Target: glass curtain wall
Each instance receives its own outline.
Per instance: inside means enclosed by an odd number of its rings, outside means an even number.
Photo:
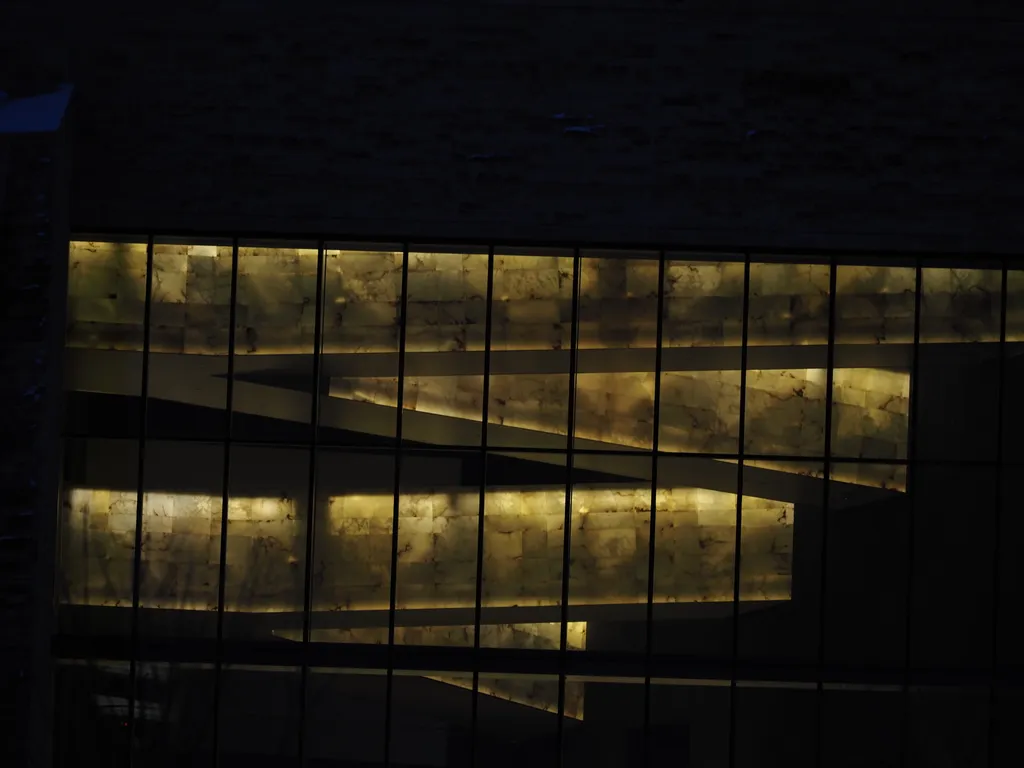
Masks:
[[[70,245],[57,612],[57,703],[69,763],[167,760],[343,765],[518,765],[527,758],[549,764],[860,765],[845,719],[860,710],[893,715],[862,719],[858,737],[880,760],[965,765],[980,751],[998,760],[1006,749],[994,734],[1021,692],[1001,672],[1017,662],[1010,600],[1024,581],[1007,539],[1021,527],[1009,485],[1023,460],[1014,440],[1024,385],[1024,273],[1002,262],[891,257],[805,256],[215,238],[199,240],[157,236],[80,238]],[[924,735],[929,722],[962,723],[940,749]]]

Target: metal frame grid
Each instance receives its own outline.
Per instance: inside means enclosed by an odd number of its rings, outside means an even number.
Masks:
[[[387,646],[338,645],[311,641],[312,567],[315,538],[314,513],[318,449],[329,446],[318,438],[325,293],[325,242],[394,242],[394,238],[319,237],[313,362],[314,383],[308,442],[238,439],[233,433],[233,386],[235,378],[235,332],[229,333],[228,349],[217,622],[215,640],[172,641],[139,635],[139,586],[147,428],[154,236],[146,232],[146,288],[138,447],[136,520],[130,638],[96,638],[62,635],[54,639],[53,656],[62,659],[127,659],[132,692],[138,688],[138,664],[145,662],[214,662],[214,744],[218,744],[222,671],[225,664],[286,665],[301,669],[300,722],[303,730],[310,667],[342,667],[387,670],[385,762],[390,764],[393,677],[395,670],[452,670],[473,674],[472,729],[476,734],[479,675],[483,672],[524,672],[558,676],[559,740],[564,720],[566,678],[571,675],[643,678],[645,691],[644,728],[649,733],[651,719],[650,690],[652,678],[725,679],[729,681],[729,764],[735,764],[737,686],[743,681],[785,681],[809,686],[817,692],[818,720],[816,748],[822,762],[821,723],[823,691],[833,683],[879,683],[876,671],[831,668],[826,662],[825,633],[829,487],[833,467],[840,463],[906,465],[910,511],[906,641],[904,668],[884,681],[902,686],[907,718],[912,685],[960,685],[966,682],[987,686],[994,700],[997,686],[1020,675],[997,666],[998,601],[994,602],[992,622],[993,663],[966,672],[916,668],[911,659],[917,418],[916,388],[920,339],[922,256],[913,257],[916,280],[908,455],[903,461],[831,457],[831,428],[836,319],[836,268],[859,255],[807,253],[830,267],[824,454],[819,456],[780,456],[744,452],[751,264],[759,259],[801,261],[800,250],[744,252],[743,314],[740,377],[738,454],[662,452],[659,447],[665,271],[668,258],[687,258],[687,250],[657,248],[659,284],[656,331],[653,444],[650,451],[588,449],[575,445],[574,426],[579,324],[581,246],[574,245],[567,440],[563,451],[557,453],[565,459],[565,505],[559,650],[540,657],[534,652],[481,647],[483,521],[489,451],[487,436],[495,244],[486,247],[488,265],[481,432],[479,447],[405,447],[402,434],[410,241],[402,242],[401,293],[398,332],[398,387],[394,446],[366,449],[394,457],[394,490]],[[740,658],[741,529],[745,462],[767,459],[822,463],[821,587],[818,610],[818,646],[814,668],[793,664],[761,664]],[[731,663],[727,668],[716,662],[666,657],[654,653],[654,560],[659,460],[667,455],[736,461],[736,527],[733,572]],[[590,454],[651,458],[651,534],[649,539],[645,641],[643,654],[626,655],[596,651],[568,652],[567,639],[574,455]],[[309,453],[308,506],[303,587],[302,643],[284,645],[228,639],[224,631],[228,499],[233,445],[300,447]],[[480,471],[473,645],[470,649],[395,645],[399,504],[403,458],[413,455],[464,454],[478,450]],[[999,524],[1003,474],[1003,425],[1000,417],[996,461],[928,461],[933,464],[994,466],[997,482],[995,554],[992,590],[999,595]],[[1004,414],[1008,258],[1001,257],[998,413]],[[239,241],[237,236],[231,240],[230,327],[236,329]],[[694,260],[706,260],[735,250],[708,248],[692,254]],[[462,244],[449,238],[436,243],[416,238],[416,247]],[[549,243],[502,243],[501,247],[564,247]],[[601,251],[633,252],[650,248],[600,246]],[[552,453],[545,449],[515,447],[516,454]],[[175,238],[194,236],[198,242],[211,236],[197,233],[174,233]],[[129,702],[129,722],[136,723],[134,693]],[[299,738],[299,759],[303,761],[305,738]],[[995,715],[991,713],[990,742],[995,731]],[[645,763],[653,761],[649,747],[645,750]]]

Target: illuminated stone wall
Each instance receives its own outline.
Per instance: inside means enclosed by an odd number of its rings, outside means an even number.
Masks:
[[[144,493],[143,498],[139,597],[141,607],[217,610],[220,554],[221,498],[199,494]],[[293,610],[296,603],[301,604],[303,572],[301,563],[304,527],[297,514],[294,498],[233,498],[229,500],[225,579],[226,610]],[[64,601],[76,604],[122,606],[132,605],[132,564],[135,544],[137,494],[125,491],[77,488],[66,492],[61,523],[61,567]]]
[[[560,646],[561,624],[557,622],[539,623],[495,624],[480,624],[480,646],[487,648],[512,648],[542,650],[558,650]],[[463,647],[473,644],[474,625],[416,626],[399,626],[394,627],[395,643],[401,645],[425,645],[451,647]],[[312,629],[310,636],[313,642],[331,642],[373,644],[378,645],[387,643],[390,629],[386,626],[371,627]],[[566,647],[571,650],[586,650],[587,623],[569,621],[566,626]],[[301,640],[302,630],[280,630],[274,632],[275,636],[297,641]]]
[[[558,605],[561,596],[565,508],[563,491],[492,489],[486,495],[483,522],[483,603],[489,607]],[[400,496],[396,601],[399,609],[473,607],[475,600],[479,496],[461,488]],[[573,491],[570,598],[572,605],[646,602],[650,527],[650,490],[579,485]],[[220,539],[220,499],[208,495],[148,493],[143,496],[140,605],[158,608],[216,609]],[[727,601],[733,598],[736,497],[731,494],[692,488],[666,488],[658,490],[658,524],[655,547],[655,599],[660,602]],[[225,594],[227,610],[292,611],[302,600],[304,516],[293,498],[230,498],[229,503]],[[321,610],[382,609],[388,608],[393,504],[391,494],[330,497],[318,541],[314,607]],[[62,521],[62,563],[68,603],[130,606],[137,497],[131,492],[76,488],[67,493]],[[753,599],[788,599],[791,591],[793,504],[746,497],[743,503],[744,578],[757,585]]]
[[[660,447],[685,452],[737,453],[740,380],[738,350],[743,328],[743,264],[736,262],[690,262],[670,258],[665,265],[664,348],[719,349],[725,356],[721,369],[678,370],[667,364],[662,376]],[[393,407],[397,402],[398,313],[401,301],[401,253],[395,250],[361,251],[327,247],[325,259],[323,346],[324,354],[393,353],[375,363],[387,376],[336,375],[330,381],[329,394],[342,399]],[[151,348],[156,352],[223,355],[227,350],[230,289],[229,245],[154,245]],[[239,248],[236,352],[240,355],[313,353],[316,249],[244,246]],[[142,348],[146,273],[144,244],[74,242],[70,254],[68,345],[72,347],[137,351]],[[478,352],[484,349],[488,257],[481,253],[412,253],[409,260],[406,348],[408,354]],[[571,337],[573,259],[555,252],[549,255],[495,255],[491,349],[497,354],[567,350]],[[657,321],[657,261],[596,254],[581,259],[578,343],[581,351],[604,349],[636,353],[653,348]],[[821,455],[824,449],[825,361],[823,351],[807,368],[750,366],[746,383],[746,452],[784,455]],[[832,445],[836,456],[885,460],[905,458],[910,370],[842,367],[835,369]],[[827,340],[829,274],[827,265],[754,263],[750,265],[749,340],[752,348],[821,347]],[[860,345],[907,343],[913,339],[915,271],[912,267],[838,266],[836,277],[836,344]],[[577,371],[576,437],[613,445],[648,449],[653,443],[653,354],[630,358],[634,370]],[[998,271],[926,268],[923,272],[921,338],[925,343],[991,341],[998,339]],[[487,410],[489,423],[557,435],[566,433],[570,384],[567,360],[563,370],[509,372],[493,369]],[[480,421],[483,411],[483,370],[440,375],[421,372],[419,360],[407,370],[403,399],[408,410]]]
[[[821,477],[821,462],[789,459],[825,457],[826,409],[831,398],[832,456],[872,461],[831,464],[832,480],[903,491],[908,438],[910,379],[907,345],[915,338],[916,270],[908,265],[836,267],[833,390],[827,390],[830,273],[827,264],[750,263],[748,317],[744,318],[744,263],[667,257],[665,267],[660,422],[655,425],[654,402],[659,269],[653,254],[584,253],[574,277],[574,259],[565,252],[494,254],[493,303],[487,307],[488,257],[484,252],[412,252],[407,263],[404,409],[476,425],[486,416],[490,449],[506,440],[567,434],[571,386],[575,386],[575,437],[593,447],[651,449],[657,432],[660,450],[710,455],[785,474]],[[477,552],[478,499],[474,493],[445,485],[401,492],[397,532],[392,530],[392,495],[350,493],[320,500],[313,604],[327,610],[388,607],[392,536],[398,543],[397,604],[400,609],[472,606],[479,558],[485,606],[555,606],[561,598],[564,490],[556,487],[488,488],[484,506],[482,552]],[[230,329],[231,247],[227,244],[154,244],[149,345],[187,374],[196,359],[225,356],[233,331],[238,371],[299,377],[291,361],[310,361],[315,345],[317,249],[243,244],[238,249],[236,325]],[[332,402],[392,415],[397,402],[403,254],[398,249],[358,250],[329,244],[325,252],[322,339]],[[637,603],[646,599],[651,492],[639,487],[579,485],[573,494],[569,587],[572,604]],[[655,555],[655,599],[664,602],[732,599],[736,497],[709,489],[659,489]],[[215,608],[220,545],[219,498],[196,495],[144,494],[140,602],[146,606]],[[297,610],[303,602],[305,500],[284,497],[230,499],[225,587],[229,610]],[[146,275],[145,245],[75,242],[70,251],[68,347],[85,351],[139,352],[143,348]],[[67,498],[63,528],[68,601],[95,604],[130,604],[135,494],[73,487]],[[919,339],[931,349],[999,340],[1000,271],[927,267],[922,270]],[[784,600],[790,593],[793,504],[745,497],[743,595]],[[236,390],[234,404],[257,416],[261,403],[287,390],[264,383],[259,390]],[[1024,281],[1009,274],[1008,339],[1018,338]],[[487,310],[492,316],[489,399],[483,402]],[[575,333],[580,355],[573,383],[567,354]],[[750,348],[744,383],[741,360],[744,324]],[[298,404],[274,413],[290,419],[309,412]],[[339,423],[358,432],[361,422],[344,411]],[[573,285],[579,280],[577,327],[573,329]],[[745,417],[744,445],[738,444],[741,412]],[[224,374],[197,367],[199,377]],[[138,380],[120,394],[138,394]]]
[[[825,443],[826,372],[823,368],[798,370],[749,370],[746,385],[746,449],[747,453],[808,456],[823,455]],[[880,459],[905,459],[907,445],[910,374],[880,369],[841,369],[834,370],[833,389],[832,451],[837,456]],[[734,454],[738,453],[740,371],[665,371],[662,376],[659,448],[670,451]],[[653,443],[654,373],[578,374],[575,436],[614,445],[650,449]],[[527,374],[492,376],[487,422],[564,436],[568,425],[568,376],[536,376]],[[482,377],[477,376],[407,377],[404,409],[479,421],[482,417]],[[347,378],[331,380],[330,396],[393,407],[397,404],[397,380]],[[855,465],[838,468],[851,478],[858,477]]]
[[[155,243],[153,261],[154,326],[162,328],[155,349],[223,354],[230,291],[231,247],[226,245],[176,245]],[[138,349],[144,307],[146,278],[145,244],[73,241],[69,259],[70,344],[88,347]],[[311,332],[317,269],[315,248],[239,247],[238,326],[257,338],[239,351],[269,354],[304,351],[312,341],[298,331]],[[407,340],[408,352],[482,350],[488,263],[485,253],[410,253]],[[397,350],[396,320],[401,297],[401,252],[326,249],[324,352],[384,352]],[[493,350],[556,350],[570,347],[573,260],[567,256],[495,255],[492,345]],[[579,349],[654,347],[659,267],[655,259],[593,256],[581,259],[579,329]],[[663,334],[666,348],[737,346],[742,338],[743,263],[737,262],[684,262],[669,259],[666,266]],[[827,339],[829,268],[825,265],[752,263],[748,332],[750,345],[823,344]],[[913,337],[915,271],[911,267],[838,266],[836,275],[837,343],[909,342]],[[990,341],[993,326],[998,328],[1000,277],[998,270],[927,268],[923,271],[922,336],[929,341]]]

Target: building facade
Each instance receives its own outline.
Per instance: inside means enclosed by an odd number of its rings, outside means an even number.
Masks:
[[[227,1],[162,9],[110,2],[107,14],[46,0],[14,16],[26,42],[45,29],[46,47],[21,44],[22,62],[45,61],[76,89],[64,131],[17,154],[21,178],[46,178],[51,227],[38,237],[31,205],[8,251],[49,264],[10,332],[54,328],[22,412],[33,448],[11,440],[9,485],[32,483],[34,549],[21,568],[36,591],[15,679],[33,705],[6,718],[39,765],[373,765],[1016,766],[1014,724],[1023,710],[1015,603],[1023,577],[1012,543],[1021,527],[1013,481],[1024,460],[1018,441],[1024,324],[1018,148],[1022,117],[1014,89],[1021,16],[1015,6],[932,4],[927,14],[870,3],[824,10],[796,0],[730,4],[501,2],[361,3],[306,9]]]
[[[950,749],[926,735],[939,711],[962,718],[949,736],[966,755],[988,743],[997,654],[1012,647],[1014,630],[996,620],[1014,601],[1003,572],[1005,535],[1015,527],[1010,479],[1020,457],[1010,429],[1024,326],[1024,272],[998,260],[676,252],[500,245],[468,246],[95,236],[70,243],[65,381],[68,390],[58,564],[58,707],[85,707],[116,732],[124,726],[139,753],[261,753],[338,764],[510,764],[526,759],[574,765],[677,759],[689,764],[763,764],[767,753],[816,760],[813,731],[882,717],[886,731],[859,745],[865,755]],[[96,721],[73,709],[57,721],[73,727]],[[83,735],[75,729],[58,740],[78,753]],[[824,754],[843,741],[829,733]]]

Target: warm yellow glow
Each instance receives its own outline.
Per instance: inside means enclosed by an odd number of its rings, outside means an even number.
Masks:
[[[505,648],[555,650],[560,648],[561,623],[556,622],[543,623],[481,624],[480,629],[480,646],[488,648]],[[460,647],[473,644],[474,625],[399,625],[394,628],[395,643],[399,645],[423,645],[449,647]],[[379,645],[388,643],[388,626],[349,628],[315,628],[310,630],[310,639],[314,642],[351,643]],[[570,650],[586,650],[587,622],[568,621],[567,626],[566,647]],[[274,636],[297,641],[301,640],[302,633],[300,629],[274,630]],[[399,611],[399,616],[405,617],[405,612]]]
[[[231,259],[230,246],[155,244],[152,350],[225,355],[227,346]],[[240,322],[237,354],[310,354],[318,252],[312,248],[239,248],[238,297]],[[140,351],[146,279],[146,244],[72,241],[69,250],[69,346]],[[402,265],[400,251],[326,250],[324,352],[396,352]],[[488,263],[486,254],[413,253],[409,257],[407,351],[482,350]],[[493,350],[568,349],[573,260],[567,257],[495,256]],[[657,262],[651,259],[584,258],[581,263],[580,349],[653,347],[656,332]],[[664,335],[666,347],[738,346],[742,336],[743,263],[670,263],[666,267]],[[751,346],[824,344],[827,337],[829,268],[823,264],[751,264],[749,339]],[[912,339],[914,269],[843,265],[837,271],[837,343],[872,344]],[[998,342],[1000,270],[927,268],[922,271],[921,342],[925,343]],[[1012,314],[1020,304],[1024,282],[1011,272],[1007,306]],[[1007,322],[1008,340],[1024,338],[1017,322]]]
[[[142,607],[216,611],[219,574],[222,500],[220,496],[189,493],[146,492],[142,494],[141,571],[139,597]],[[132,600],[132,566],[134,555],[138,495],[134,491],[82,488],[67,489],[61,523],[61,554],[66,603],[93,605],[130,605]],[[295,610],[294,603],[260,586],[260,579],[279,580],[282,574],[296,570],[301,555],[298,545],[305,525],[299,520],[295,499],[264,497],[230,497],[228,504],[228,560],[225,611],[282,612]],[[260,599],[252,599],[251,594],[263,592]]]
[[[833,377],[833,456],[886,460],[905,458],[908,430],[910,373],[873,368],[836,368]],[[748,453],[791,455],[823,455],[825,445],[826,369],[750,370],[747,374],[746,425]],[[737,453],[740,374],[711,376],[705,372],[665,372],[662,389],[661,451]],[[638,420],[637,414],[646,412],[653,418],[654,375],[646,373],[580,374],[577,383],[579,403],[576,422],[576,437],[626,447],[651,448],[650,422]],[[488,422],[560,435],[567,431],[567,377],[551,377],[547,383],[535,377],[503,376],[505,381],[488,402]],[[482,413],[482,376],[407,378],[403,409],[480,422]],[[330,396],[391,407],[397,406],[397,379],[332,379]],[[836,464],[836,480],[897,489],[895,479],[863,474],[856,465]],[[792,462],[761,462],[762,466],[780,471],[802,473]],[[510,396],[518,378],[532,379],[519,400]],[[732,444],[721,438],[734,434]]]
[[[520,675],[486,676],[481,675],[477,685],[480,693],[554,714],[558,714],[558,701],[557,678],[547,685],[539,684],[535,676]],[[564,716],[582,721],[584,717],[584,697],[585,689],[582,681],[565,681]],[[472,690],[472,681],[464,678],[440,675],[433,675],[426,678],[467,690]]]
[[[478,689],[483,694],[555,714],[558,710],[558,682],[555,676],[546,681],[530,676],[510,674],[506,675],[480,675]],[[482,647],[500,648],[559,650],[561,625],[557,622],[505,625],[480,625]],[[393,639],[397,645],[463,646],[472,645],[473,626],[395,626]],[[358,643],[382,645],[388,642],[388,626],[347,629],[311,629],[310,637],[311,642]],[[565,716],[582,720],[584,687],[579,681],[566,682]],[[567,622],[566,648],[570,650],[586,650],[586,622]],[[472,677],[434,674],[424,678],[472,691]],[[298,629],[274,630],[274,636],[298,642],[302,640],[302,631]]]
[[[558,605],[561,595],[564,528],[564,489],[488,489],[483,520],[483,600],[486,607]],[[455,487],[399,496],[397,596],[399,610],[474,607],[477,560],[478,495]],[[572,605],[637,604],[646,601],[651,491],[645,487],[578,485],[573,488],[570,599]],[[220,499],[212,495],[158,493],[143,494],[141,602],[148,607],[215,610],[220,546]],[[729,493],[686,487],[658,489],[654,599],[659,602],[731,601],[736,496]],[[293,498],[233,498],[229,500],[226,609],[260,612],[294,611],[300,594],[305,526]],[[323,509],[324,520],[318,538],[318,585],[313,598],[317,610],[385,610],[389,606],[393,496],[381,493],[329,497]],[[135,519],[135,496],[132,492],[69,488],[62,525],[62,555],[68,602],[113,605],[130,601]],[[793,504],[745,496],[743,504],[744,579],[757,586],[744,593],[747,600],[790,599]],[[540,630],[512,626],[509,631],[526,631],[540,637]]]

